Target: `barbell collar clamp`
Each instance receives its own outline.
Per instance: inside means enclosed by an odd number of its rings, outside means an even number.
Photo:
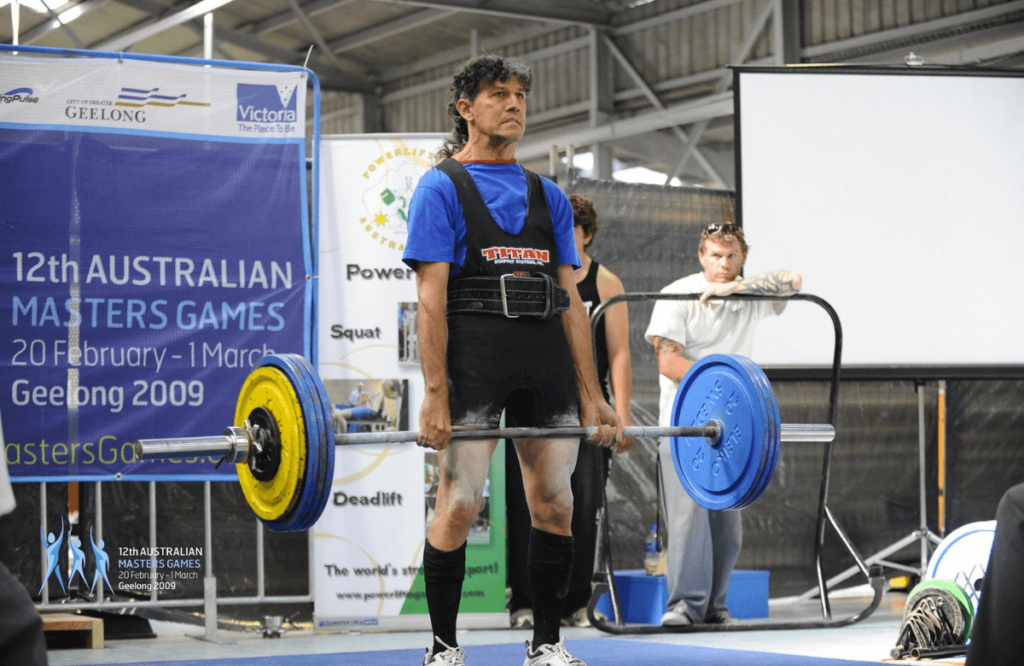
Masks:
[[[139,460],[154,459],[201,457],[223,458],[225,463],[246,463],[253,443],[250,435],[245,428],[229,427],[219,436],[138,440],[133,443],[135,458]]]

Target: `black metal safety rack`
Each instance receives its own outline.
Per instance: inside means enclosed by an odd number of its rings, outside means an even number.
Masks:
[[[613,572],[610,533],[607,517],[607,497],[602,488],[603,501],[598,518],[598,536],[592,594],[587,607],[587,614],[592,626],[611,634],[642,634],[774,630],[842,627],[857,623],[871,615],[880,606],[885,580],[882,576],[882,566],[868,566],[827,506],[834,441],[825,444],[815,541],[815,565],[823,619],[819,621],[747,622],[732,624],[698,624],[675,626],[644,624],[625,624]],[[823,568],[823,557],[826,522],[833,527],[873,589],[873,599],[868,607],[849,617],[833,620]],[[835,339],[829,398],[829,423],[835,428],[837,419],[839,379],[842,349],[842,329],[837,313],[831,305],[821,298],[810,294],[795,294],[785,299],[809,301],[822,307],[831,318],[835,332]],[[622,293],[601,302],[591,315],[592,338],[608,307],[620,302],[656,300],[697,300],[701,294],[669,294],[658,292]],[[597,603],[604,593],[609,593],[613,614],[611,622],[595,613]],[[738,300],[780,300],[774,296],[733,295],[724,298]]]

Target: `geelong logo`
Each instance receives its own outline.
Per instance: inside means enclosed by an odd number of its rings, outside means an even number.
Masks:
[[[236,120],[244,122],[264,123],[297,122],[297,86],[244,84],[238,83],[237,88],[237,98],[238,102]]]
[[[39,98],[33,96],[33,90],[30,88],[16,88],[0,95],[0,103],[10,104],[15,102],[28,103],[38,103]]]
[[[501,247],[486,248],[481,250],[483,257],[487,260],[496,264],[511,263],[524,263],[538,265],[542,265],[548,263],[549,259],[549,251],[527,248]]]

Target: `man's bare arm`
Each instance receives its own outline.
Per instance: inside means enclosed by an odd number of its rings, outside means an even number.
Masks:
[[[446,301],[449,264],[441,262],[419,263],[416,268],[418,297],[418,335],[420,356],[425,382],[425,393],[419,416],[419,443],[440,450],[447,447],[451,433],[446,358],[447,340]]]
[[[791,296],[799,292],[802,288],[802,278],[800,274],[786,270],[778,270],[726,283],[710,283],[705,291],[701,295],[699,302],[704,303],[709,297],[736,294],[748,294],[783,297]]]
[[[629,344],[629,331],[627,303],[621,302],[611,306],[606,311],[603,324],[605,328],[609,363],[609,373],[612,394],[615,400],[615,409],[624,427],[631,425],[631,404],[632,382],[631,355]],[[602,265],[599,270],[597,282],[598,293],[602,302],[616,295],[625,293],[620,279]],[[628,437],[623,439],[619,446],[613,448],[614,453],[621,453],[629,450],[633,444],[633,438]]]
[[[655,336],[653,342],[657,359],[659,373],[676,382],[680,382],[694,363],[683,356],[683,346],[676,341],[666,338]]]
[[[593,360],[589,320],[576,288],[573,265],[561,264],[558,270],[558,284],[569,292],[572,304],[561,316],[563,325],[576,372],[581,404],[583,426],[600,426],[600,431],[589,438],[590,443],[606,447],[615,445],[621,441],[623,427],[618,417],[604,398],[599,385]]]
[[[746,293],[773,296],[790,296],[799,292],[802,287],[802,277],[797,273],[786,270],[779,270],[754,276],[740,280],[740,289],[735,293]]]

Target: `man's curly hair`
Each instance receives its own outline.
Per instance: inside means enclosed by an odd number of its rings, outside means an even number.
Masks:
[[[448,107],[448,113],[453,123],[452,137],[447,138],[438,154],[438,160],[450,157],[464,148],[468,140],[468,123],[457,110],[457,102],[461,99],[473,101],[479,92],[482,82],[492,83],[497,81],[504,82],[517,78],[529,94],[532,84],[532,72],[528,65],[518,60],[497,55],[484,54],[473,58],[466,62],[453,77],[449,90],[451,97]]]
[[[584,245],[584,249],[588,248],[592,242],[598,230],[597,215],[591,200],[575,194],[568,195],[573,211],[574,225],[582,228],[584,235],[591,235],[590,240]]]

